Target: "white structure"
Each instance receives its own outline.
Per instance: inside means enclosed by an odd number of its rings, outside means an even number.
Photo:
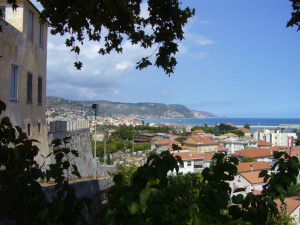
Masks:
[[[234,180],[230,182],[230,186],[232,189],[232,194],[236,189],[240,188],[244,188],[246,190],[243,192],[238,192],[235,194],[240,194],[247,195],[245,194],[255,190],[258,191],[262,191],[262,187],[265,183],[263,182],[263,178],[259,177],[259,173],[262,171],[256,171],[254,172],[250,172],[240,173],[239,175],[235,176]]]
[[[257,147],[257,140],[256,140],[249,138],[248,138],[231,137],[227,138],[226,138],[220,141],[221,146],[227,148],[228,150],[228,154],[232,154],[239,150],[241,150],[243,149]]]
[[[295,141],[297,138],[297,134],[295,133],[285,132],[281,129],[261,129],[263,130],[258,130],[255,132],[253,137],[257,140],[263,140],[272,143],[273,145],[284,146],[291,146],[291,137],[293,137]],[[294,147],[294,142],[293,145]]]

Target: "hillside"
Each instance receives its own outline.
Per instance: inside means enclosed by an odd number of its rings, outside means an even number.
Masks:
[[[101,100],[97,101],[75,101],[67,100],[62,98],[50,96],[51,97],[47,97],[47,111],[54,112],[60,114],[65,111],[77,113],[81,114],[85,113],[85,115],[89,116],[94,114],[90,106],[95,103],[99,105],[99,109],[100,113],[106,115],[110,115],[118,117],[123,117],[123,116],[135,118],[141,118],[145,119],[150,118],[203,118],[216,117],[215,115],[208,112],[189,110],[186,106],[174,104],[169,105],[160,103],[129,103],[113,102]]]

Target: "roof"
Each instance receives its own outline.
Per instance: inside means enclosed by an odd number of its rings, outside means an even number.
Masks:
[[[292,156],[296,156],[299,160],[300,154],[300,146],[295,146],[297,147],[292,147],[291,150],[291,155],[290,152],[290,148],[288,147],[287,146],[285,151]]]
[[[229,137],[237,137],[239,136],[233,133],[226,133],[225,135]]]
[[[198,135],[193,135],[189,137],[192,138],[196,143],[197,141],[198,145],[217,145],[218,143],[214,141],[210,140]],[[191,142],[186,141],[184,143],[188,144]],[[195,143],[190,143],[193,144]]]
[[[243,131],[245,133],[251,133],[253,132],[249,129],[242,127],[237,130],[239,130]]]
[[[239,163],[239,165],[237,167],[239,173],[244,172],[248,172],[252,171],[259,170],[271,169],[271,166],[265,162],[263,161],[256,161],[258,162],[253,162]],[[252,166],[252,170],[251,168]]]
[[[244,177],[249,183],[253,184],[264,183],[263,180],[264,178],[263,177],[259,177],[259,173],[262,171],[257,171],[253,172],[249,172],[241,173],[239,174]]]
[[[218,146],[217,149],[218,152],[223,151],[228,151],[228,149],[224,147],[220,146]]]
[[[198,129],[191,132],[194,133],[204,133],[206,132],[200,129]]]
[[[143,133],[140,135],[151,137],[153,137],[157,135],[154,133]]]
[[[159,145],[172,145],[173,144],[180,145],[180,142],[179,142],[175,140],[171,140],[167,139],[168,140],[159,140],[152,142],[152,144]]]
[[[200,156],[200,154],[192,154],[188,152],[177,152],[179,153],[175,153],[173,154],[174,158],[176,156],[180,156],[182,159],[183,160],[200,159],[203,159],[203,156]]]
[[[289,215],[293,213],[297,208],[300,204],[300,197],[296,196],[291,196],[293,197],[286,197],[284,202],[285,202],[287,207],[287,211],[289,214]],[[278,208],[280,208],[281,204],[281,201],[279,199],[275,200],[276,203]]]
[[[234,124],[230,123],[226,123],[226,125],[230,125],[231,126],[236,127]]]
[[[264,146],[265,147],[270,146],[270,148],[273,144],[269,142],[262,140],[258,140],[257,143],[258,146]]]
[[[249,148],[241,150],[240,150],[230,155],[233,155],[231,156],[244,157],[250,157],[254,158],[265,157],[272,157],[273,155],[274,150],[270,150],[269,148]]]

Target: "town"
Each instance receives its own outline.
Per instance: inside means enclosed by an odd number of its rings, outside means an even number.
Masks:
[[[76,110],[66,106],[58,108],[47,105],[46,88],[48,84],[47,75],[48,28],[56,26],[57,30],[51,33],[67,32],[67,28],[52,17],[41,12],[37,6],[29,0],[12,1],[0,0],[0,197],[5,209],[1,210],[0,224],[300,224],[300,133],[299,124],[263,127],[247,124],[220,123],[213,125],[180,124],[165,122],[145,122],[145,120],[159,118],[207,118],[216,115],[203,111],[193,111],[184,106],[172,104],[178,111],[172,108],[154,116],[150,112],[143,117],[140,113],[122,113],[122,104],[115,114],[101,113],[101,104],[91,101],[87,104],[78,104]],[[175,26],[182,28],[190,17],[195,14],[194,10],[173,9],[178,5],[169,3],[174,15],[180,15],[180,23]],[[128,27],[133,32],[130,36],[135,43],[142,36],[147,42],[141,46],[151,46],[147,41],[157,38],[145,36],[144,32],[134,32]],[[132,27],[147,27],[152,20],[145,20],[138,17]],[[81,13],[85,13],[80,4],[74,7],[76,12],[70,16],[80,22]],[[80,52],[71,37],[66,43],[73,47],[72,51]],[[145,65],[152,64],[145,60],[136,67],[140,69]],[[88,30],[91,39],[97,40],[99,33],[93,34]],[[166,64],[164,70],[170,74],[174,69]],[[119,18],[132,18],[138,12],[128,16],[126,13]],[[70,101],[54,97],[52,102]],[[159,21],[164,19],[157,19],[157,24],[151,24],[152,27],[162,26]],[[129,11],[139,11],[132,4]],[[121,24],[111,27],[116,34],[116,30]],[[106,43],[107,53],[111,50],[110,45]],[[107,4],[113,9],[118,7],[113,4]],[[74,62],[75,66],[80,67],[80,62]],[[120,17],[112,17],[111,23]],[[163,92],[163,96],[169,96],[169,92]],[[183,93],[179,92],[175,96],[180,97]],[[96,23],[90,27],[102,26]],[[74,27],[70,31],[78,32]],[[169,26],[165,29],[170,33]],[[82,38],[82,32],[77,37]],[[55,13],[59,11],[55,6]]]

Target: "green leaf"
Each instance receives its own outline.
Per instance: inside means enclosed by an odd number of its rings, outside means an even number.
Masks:
[[[139,209],[139,204],[135,202],[131,202],[128,206],[128,209],[131,215],[133,215],[137,213]]]
[[[267,170],[264,170],[259,173],[259,177],[265,177],[268,172]]]
[[[244,198],[242,194],[237,195],[235,196],[236,195],[232,196],[232,202],[235,204],[242,204]]]
[[[140,194],[140,202],[142,203],[146,203],[149,198],[151,194],[151,189],[147,187],[143,189]]]

